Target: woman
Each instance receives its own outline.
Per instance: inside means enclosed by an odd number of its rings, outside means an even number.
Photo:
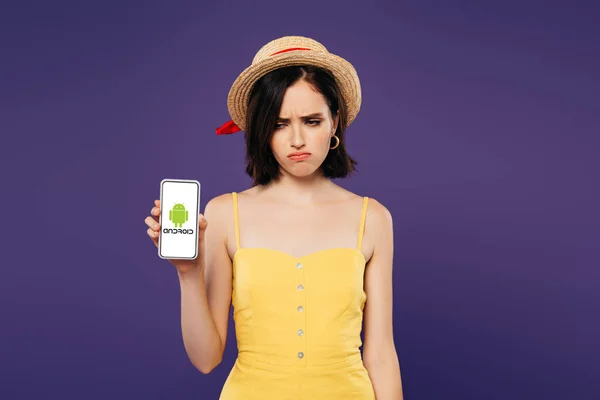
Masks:
[[[244,130],[247,147],[247,172],[254,184],[249,190],[219,195],[208,202],[199,223],[199,257],[193,261],[170,260],[179,274],[182,300],[182,332],[186,351],[191,361],[201,372],[208,374],[221,362],[226,342],[230,307],[233,303],[238,356],[221,393],[220,400],[255,399],[362,399],[402,399],[400,371],[393,338],[392,317],[392,280],[393,234],[391,214],[380,202],[347,191],[330,180],[352,174],[356,163],[346,152],[344,138],[346,127],[356,118],[361,102],[360,84],[354,68],[345,60],[328,52],[320,43],[306,37],[292,36],[273,40],[260,49],[250,66],[236,79],[229,93],[228,108],[233,119],[216,130],[218,135]],[[146,221],[149,235],[157,246],[160,204],[157,199]],[[364,311],[364,343],[362,358],[359,352]]]

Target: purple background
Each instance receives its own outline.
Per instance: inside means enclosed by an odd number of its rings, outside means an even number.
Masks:
[[[158,257],[143,222],[159,193],[159,181],[165,177],[198,179],[203,185],[201,210],[212,196],[246,188],[251,183],[243,171],[243,135],[215,136],[214,128],[227,120],[226,97],[230,85],[264,43],[279,36],[297,34],[313,37],[354,64],[362,81],[364,106],[348,133],[348,150],[360,163],[357,176],[339,183],[356,193],[376,198],[391,210],[395,223],[394,324],[406,399],[598,399],[599,273],[599,58],[598,3],[506,2],[373,2],[350,6],[348,2],[232,2],[165,1],[45,2],[4,2],[0,14],[0,111],[3,231],[0,288],[0,399],[216,399],[237,354],[232,328],[224,362],[206,377],[192,367],[183,348],[180,329],[180,292],[174,267]]]

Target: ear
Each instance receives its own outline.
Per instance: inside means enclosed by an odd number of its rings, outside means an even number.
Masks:
[[[332,134],[336,134],[335,133],[337,130],[338,125],[339,121],[339,109],[334,118],[333,123],[333,130]]]

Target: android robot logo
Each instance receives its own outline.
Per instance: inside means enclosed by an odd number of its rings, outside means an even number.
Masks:
[[[188,212],[185,208],[183,204],[177,202],[169,213],[169,220],[173,222],[175,227],[182,227],[183,224],[188,221]]]

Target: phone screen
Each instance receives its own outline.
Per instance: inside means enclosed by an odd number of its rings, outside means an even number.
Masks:
[[[164,179],[161,183],[160,199],[161,201],[160,228],[158,252],[161,258],[172,259],[196,259],[198,251],[198,220],[200,196],[200,183],[194,180]]]

